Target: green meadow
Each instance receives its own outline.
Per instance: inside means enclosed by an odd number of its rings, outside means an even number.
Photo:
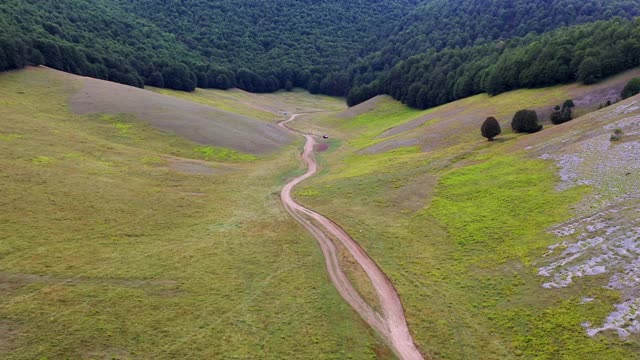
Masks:
[[[291,219],[280,205],[279,190],[286,181],[305,172],[299,160],[301,139],[271,155],[262,156],[192,142],[177,135],[156,130],[129,114],[74,115],[68,102],[83,86],[81,79],[33,69],[0,75],[0,196],[3,205],[0,220],[0,356],[9,359],[171,359],[180,358],[393,359],[390,351],[342,299],[328,279],[321,253],[313,238]],[[347,112],[340,99],[294,91],[257,95],[240,91],[198,90],[191,94],[154,89],[161,93],[274,123],[293,113],[306,113],[291,125],[317,135],[330,134],[327,150],[317,154],[321,171],[295,191],[297,200],[336,221],[359,242],[392,280],[403,301],[409,326],[419,347],[435,359],[601,359],[634,358],[639,349],[637,339],[621,340],[613,333],[588,338],[581,322],[601,323],[621,295],[601,288],[608,279],[594,275],[566,289],[545,290],[537,271],[541,256],[558,239],[547,230],[575,216],[577,206],[594,191],[586,186],[556,192],[559,179],[555,164],[532,156],[524,149],[535,143],[536,136],[513,134],[507,124],[512,113],[521,108],[547,109],[575,93],[575,86],[516,91],[493,97],[480,95],[424,111],[410,109],[386,97]],[[375,307],[377,300],[368,280],[343,248],[340,259],[358,291]],[[486,114],[495,114],[503,125],[503,133],[491,144],[479,135],[479,126]],[[546,124],[545,141],[562,134]],[[597,296],[598,300],[581,305],[584,294]]]
[[[82,80],[64,80],[45,71],[29,70],[2,74],[0,78],[0,272],[0,357],[4,359],[242,359],[254,358],[343,359],[391,358],[390,352],[342,300],[327,277],[322,256],[313,238],[294,222],[280,206],[278,192],[285,179],[302,170],[298,160],[300,142],[268,157],[258,157],[222,148],[205,147],[171,134],[158,131],[125,114],[77,116],[70,111],[69,98],[82,87]]]
[[[341,139],[339,148],[319,155],[323,168],[321,174],[299,187],[296,196],[302,203],[337,221],[360,243],[390,277],[402,297],[410,328],[420,348],[439,359],[597,359],[634,358],[639,346],[635,340],[623,341],[614,334],[589,338],[581,324],[585,320],[599,324],[609,313],[620,295],[600,288],[608,283],[604,277],[583,278],[582,285],[552,291],[541,288],[544,278],[538,277],[536,263],[556,239],[547,229],[575,216],[574,207],[592,190],[585,186],[561,192],[554,190],[559,180],[554,163],[530,157],[520,143],[527,135],[517,135],[505,128],[497,141],[490,143],[480,136],[479,127],[484,118],[472,119],[470,115],[495,110],[502,122],[520,108],[551,106],[567,96],[567,88],[558,87],[548,89],[522,90],[490,98],[481,95],[422,112],[410,109],[387,98],[379,99],[374,107],[353,116],[327,115],[297,123],[299,129],[308,128],[333,134]],[[427,119],[424,124],[389,138],[417,138],[423,134],[453,134],[454,140],[406,146],[380,152],[367,152],[367,148],[387,139],[379,136],[394,127],[423,117]],[[599,301],[580,305],[584,290],[599,293]],[[469,120],[444,122],[447,113]]]

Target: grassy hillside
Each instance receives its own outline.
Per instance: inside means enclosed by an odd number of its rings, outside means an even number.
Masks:
[[[367,359],[391,357],[388,350],[340,298],[325,274],[323,259],[313,239],[291,220],[280,206],[277,193],[284,179],[298,172],[298,146],[285,147],[275,156],[250,161],[209,155],[201,146],[181,137],[153,129],[130,114],[75,115],[71,110],[70,99],[83,88],[83,81],[70,79],[48,70],[28,70],[0,75],[0,203],[0,357],[4,359],[97,359],[254,358],[256,353],[265,358]],[[306,103],[317,102],[307,95]]]
[[[562,240],[550,230],[566,221],[567,225],[606,209],[627,209],[640,183],[636,161],[637,130],[637,98],[558,126],[548,125],[542,132],[531,135],[512,134],[507,122],[516,110],[533,107],[543,113],[568,98],[577,99],[578,113],[592,112],[599,103],[618,94],[620,86],[637,70],[593,87],[572,85],[544,89],[516,91],[493,97],[479,95],[425,111],[412,110],[386,97],[379,97],[341,114],[316,116],[298,124],[299,128],[333,135],[329,151],[322,154],[323,172],[298,190],[297,196],[304,204],[335,220],[354,236],[392,279],[404,303],[410,327],[421,349],[440,359],[500,359],[523,358],[550,359],[635,359],[640,346],[637,333],[621,339],[615,331],[600,330],[594,338],[587,335],[606,321],[619,304],[633,304],[633,286],[616,291],[608,285],[610,277],[619,277],[625,263],[618,263],[606,275],[587,276],[577,268],[552,267],[552,275],[584,277],[565,287],[552,290],[541,286],[551,280],[540,275],[540,270],[554,261],[561,261],[580,232]],[[587,150],[589,157],[577,178],[569,177],[573,185],[559,188],[561,180],[553,155],[579,156]],[[625,126],[626,139],[617,152],[581,149],[581,142],[596,136],[602,141],[585,149],[600,149],[607,144],[614,127]],[[503,134],[492,144],[480,136],[480,124],[491,114],[503,123]],[[613,221],[607,228],[618,237],[634,228],[635,221]],[[588,252],[570,265],[593,264],[598,253]],[[634,304],[621,326],[627,330],[637,312]],[[596,160],[605,154],[615,167],[605,168]],[[566,168],[569,157],[556,160]],[[621,204],[610,199],[625,198]],[[547,248],[556,243],[555,252]]]
[[[210,106],[230,112],[247,116],[269,122],[274,123],[283,119],[284,113],[304,113],[334,111],[343,111],[346,107],[342,98],[319,95],[311,96],[305,91],[301,89],[295,89],[289,92],[285,91],[268,94],[256,94],[237,89],[226,90],[208,89],[197,89],[193,92],[189,93],[165,89],[151,88],[152,91]]]
[[[276,126],[251,117],[252,113],[246,115],[223,110],[216,107],[217,103],[209,104],[200,104],[132,87],[122,86],[116,83],[88,78],[82,78],[57,71],[60,81],[80,81],[85,84],[71,99],[70,103],[73,111],[79,114],[130,114],[161,130],[179,135],[206,146],[229,148],[238,152],[237,157],[243,156],[240,152],[255,155],[273,153],[292,141],[291,136]],[[38,68],[31,71],[53,71]],[[243,109],[247,106],[236,106]]]
[[[2,204],[0,235],[0,357],[11,359],[58,358],[246,358],[393,359],[391,352],[341,299],[327,278],[322,257],[315,241],[290,219],[280,206],[278,192],[284,182],[300,172],[298,158],[300,142],[281,143],[270,156],[255,155],[219,146],[207,146],[150,126],[161,115],[192,131],[202,119],[225,124],[247,118],[255,128],[268,129],[286,113],[308,113],[292,125],[313,133],[331,135],[319,153],[321,172],[297,190],[296,197],[311,208],[335,220],[353,236],[390,277],[403,300],[409,325],[420,348],[437,359],[634,359],[640,348],[634,322],[640,312],[637,255],[640,251],[637,219],[640,179],[640,98],[636,97],[595,112],[599,104],[616,98],[622,85],[640,70],[633,70],[594,86],[572,85],[511,92],[492,97],[479,95],[425,111],[411,109],[387,97],[379,97],[347,110],[337,98],[309,95],[301,91],[257,95],[239,91],[200,90],[189,94],[158,89],[154,93],[121,87],[89,89],[86,80],[43,68],[0,74],[0,196]],[[575,100],[577,119],[530,135],[514,134],[507,126],[514,111],[531,107],[543,115],[568,98]],[[370,285],[357,266],[342,251],[340,261],[350,268],[349,275],[365,298],[372,299]],[[490,143],[480,136],[480,123],[491,114],[503,124],[503,134]],[[81,115],[72,110],[78,97],[99,112]],[[209,108],[212,114],[190,114],[181,118],[181,111]],[[233,131],[224,137],[234,144]]]

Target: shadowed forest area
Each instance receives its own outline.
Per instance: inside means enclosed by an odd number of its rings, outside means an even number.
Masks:
[[[630,19],[640,13],[638,0],[594,1],[495,1],[488,6],[481,0],[468,0],[322,1],[216,1],[96,0],[30,1],[10,0],[0,5],[0,71],[42,64],[60,70],[139,87],[150,86],[187,91],[197,88],[238,89],[259,93],[302,87],[313,93],[348,97],[348,105],[354,105],[381,94],[388,94],[412,107],[423,109],[482,92],[495,94],[517,88],[545,86],[576,81],[590,83],[640,64],[640,24]]]

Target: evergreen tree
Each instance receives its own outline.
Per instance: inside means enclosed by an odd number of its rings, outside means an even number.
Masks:
[[[536,112],[532,110],[528,110],[524,109],[526,110],[521,110],[515,113],[511,124],[513,131],[518,133],[522,132],[527,133],[534,133],[542,130],[543,126],[538,123],[538,117]]]
[[[501,133],[501,128],[499,122],[493,117],[488,117],[483,123],[481,127],[481,132],[482,136],[488,139],[488,141],[493,141],[494,138]]]

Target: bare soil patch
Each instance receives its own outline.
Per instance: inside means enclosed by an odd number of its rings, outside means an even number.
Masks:
[[[605,104],[609,99],[612,103],[618,101],[622,90],[628,81],[635,77],[640,76],[640,69],[633,69],[610,78],[600,83],[588,86],[580,85],[574,85],[570,92],[574,100],[574,103],[579,107],[596,107],[600,104]]]
[[[319,143],[315,145],[315,149],[314,150],[318,152],[323,152],[327,150],[328,150],[329,146],[327,143]]]

